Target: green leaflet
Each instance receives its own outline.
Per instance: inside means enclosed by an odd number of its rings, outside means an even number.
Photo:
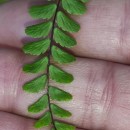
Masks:
[[[46,37],[49,33],[52,27],[52,22],[48,21],[50,22],[41,23],[36,25],[34,25],[27,27],[25,31],[27,35],[32,36],[30,37],[37,38]]]
[[[46,68],[48,64],[48,58],[46,57],[44,58],[43,58],[31,64],[27,64],[23,67],[23,71],[30,73],[36,73],[43,72]]]
[[[54,14],[57,6],[56,4],[51,4],[47,5],[37,6],[32,6],[29,11],[30,15],[34,18],[50,19]]]
[[[45,39],[43,40],[42,40],[34,42],[29,43],[24,45],[23,49],[24,53],[34,55],[39,55],[46,52],[48,49],[50,45],[50,39]]]
[[[55,121],[55,125],[57,130],[75,130],[75,127],[71,125],[64,123],[60,123],[62,122]]]
[[[28,107],[28,111],[32,113],[38,113],[42,111],[46,108],[47,108],[48,104],[48,96],[47,95],[43,95],[40,99],[30,106]]]
[[[52,113],[56,116],[58,117],[65,118],[72,116],[71,115],[71,113],[70,112],[65,110],[54,104],[51,104]]]
[[[50,77],[51,79],[57,81],[55,82],[64,83],[71,83],[73,80],[74,79],[72,75],[66,72],[65,72],[62,70],[58,68],[53,65],[50,65],[49,69],[50,75]]]
[[[80,29],[80,25],[76,22],[63,13],[64,12],[59,11],[57,15],[57,22],[58,26],[62,28],[64,31],[73,32],[78,32]]]
[[[63,7],[68,13],[76,15],[81,15],[85,13],[86,11],[86,7],[81,1],[77,0],[62,0],[62,5]]]
[[[72,55],[55,46],[53,46],[52,49],[52,54],[54,61],[55,61],[61,64],[66,63],[70,63],[76,61],[76,58]]]
[[[57,28],[55,28],[54,33],[54,40],[55,40],[57,44],[58,42],[61,46],[65,47],[70,48],[76,45],[77,43],[75,39],[68,35],[64,33],[64,32]]]
[[[45,75],[41,76],[37,78],[36,78],[30,82],[26,83],[23,87],[23,91],[24,90],[27,92],[31,93],[35,93],[39,92],[44,89],[46,84],[47,78],[47,77],[48,76]]]
[[[72,100],[72,95],[71,94],[60,89],[52,86],[49,87],[49,92],[51,99],[59,101],[68,101]]]
[[[89,0],[80,0],[84,3],[91,1]]]
[[[49,126],[51,124],[52,120],[51,121],[51,116],[50,112],[46,112],[35,124],[35,128],[43,128],[41,127]]]

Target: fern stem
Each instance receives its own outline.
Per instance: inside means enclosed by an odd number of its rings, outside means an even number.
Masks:
[[[55,26],[57,13],[59,9],[60,4],[60,0],[57,0],[57,6],[54,17],[53,18],[53,26],[52,27],[50,39],[51,41],[48,53],[48,60],[47,73],[47,77],[48,81],[47,84],[47,88],[48,102],[49,110],[51,114],[52,124],[55,130],[57,130],[55,125],[54,120],[53,114],[51,108],[51,100],[50,102],[51,98],[50,100],[49,89],[50,80],[49,71],[49,67],[51,64],[51,49],[53,45],[53,39]]]

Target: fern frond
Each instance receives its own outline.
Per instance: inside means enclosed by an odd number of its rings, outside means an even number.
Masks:
[[[76,40],[68,33],[74,33],[80,31],[80,25],[74,20],[68,14],[77,15],[81,15],[86,12],[86,8],[85,4],[89,0],[48,0],[48,4],[44,5],[32,6],[29,10],[30,15],[35,19],[44,19],[44,22],[34,25],[29,26],[25,29],[25,33],[29,36],[33,38],[39,38],[43,40],[38,40],[34,42],[28,43],[23,46],[23,52],[26,54],[38,56],[43,57],[38,60],[28,64],[24,65],[23,71],[27,73],[42,73],[42,75],[24,84],[23,90],[29,93],[36,93],[40,92],[46,88],[48,92],[41,97],[34,103],[27,108],[30,113],[39,113],[43,111],[47,111],[41,116],[41,118],[35,122],[35,128],[39,128],[49,126],[51,126],[52,130],[75,130],[75,126],[65,123],[56,120],[56,117],[61,118],[66,118],[71,117],[72,113],[51,102],[53,100],[60,101],[58,102],[64,101],[68,101],[72,100],[73,96],[69,93],[57,87],[50,85],[50,80],[53,80],[58,83],[63,84],[67,84],[73,82],[74,78],[73,75],[61,69],[55,65],[55,62],[61,64],[68,64],[75,61],[77,59],[73,55],[68,52],[63,49],[65,48],[71,48],[77,44]],[[50,62],[52,58],[53,62]],[[62,7],[62,12],[61,10]]]

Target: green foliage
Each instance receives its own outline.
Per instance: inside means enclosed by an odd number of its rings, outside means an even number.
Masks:
[[[64,91],[58,88],[51,86],[49,88],[49,94],[51,98],[51,99],[59,101],[70,101],[72,99],[72,95],[67,92]]]
[[[52,27],[52,22],[48,21],[50,22],[41,23],[36,25],[34,25],[27,27],[25,31],[27,35],[32,36],[30,37],[37,38],[46,37],[49,33]]]
[[[80,0],[84,3],[91,1],[89,0]]]
[[[71,113],[69,111],[65,110],[54,104],[51,104],[52,113],[56,116],[58,117],[65,118],[72,116],[71,115]]]
[[[86,7],[81,1],[77,0],[62,0],[62,5],[63,7],[68,13],[78,15],[84,14],[86,11]]]
[[[30,82],[26,83],[23,87],[23,91],[24,90],[31,93],[37,93],[45,88],[46,83],[47,79],[47,76],[45,75],[42,76],[35,79]]]
[[[56,43],[58,43],[63,47],[65,47],[70,48],[76,45],[77,43],[75,39],[70,36],[66,34],[64,34],[66,33],[61,30],[57,28],[55,28],[54,33],[54,41],[55,39]]]
[[[41,128],[47,126],[49,126],[51,123],[52,122],[51,117],[51,113],[50,112],[46,112],[35,124],[35,128]]]
[[[70,18],[65,14],[63,12],[59,11],[57,14],[57,23],[59,27],[60,27],[65,31],[67,31],[71,33],[72,32],[78,32],[80,29],[80,25],[76,22]]]
[[[36,73],[43,72],[46,68],[48,64],[48,58],[46,57],[44,58],[43,58],[31,64],[27,64],[23,67],[23,71],[30,73]]]
[[[56,121],[55,120],[55,125],[57,130],[75,130],[75,127],[71,125],[63,123]]]
[[[74,79],[72,75],[58,68],[53,65],[50,65],[49,67],[50,77],[51,79],[59,83],[71,83],[73,80]]]
[[[36,6],[31,7],[29,11],[31,16],[34,18],[50,19],[54,14],[57,6],[56,4],[48,4],[50,5]]]
[[[53,80],[58,83],[65,84],[71,83],[74,80],[73,75],[67,72],[55,65],[55,62],[61,64],[67,64],[75,61],[76,59],[69,51],[65,51],[64,48],[71,48],[77,44],[76,40],[68,33],[78,32],[80,29],[80,25],[67,14],[80,15],[86,13],[86,8],[85,4],[89,0],[56,0],[58,1],[47,0],[48,4],[44,5],[32,6],[29,10],[30,15],[35,19],[44,19],[44,22],[34,25],[29,26],[25,29],[25,33],[29,36],[33,38],[39,38],[35,42],[31,42],[24,45],[23,48],[24,53],[29,55],[40,56],[41,58],[37,60],[32,63],[24,65],[23,70],[24,72],[37,74],[38,73],[42,73],[42,75],[28,82],[23,85],[23,90],[29,93],[36,93],[40,92],[45,89],[46,93],[34,103],[27,108],[30,113],[39,113],[46,110],[43,115],[35,124],[35,128],[40,128],[48,126],[52,126],[52,130],[75,130],[75,126],[71,125],[57,121],[56,121],[55,117],[62,118],[67,118],[71,116],[70,112],[60,107],[54,103],[50,102],[54,100],[61,102],[62,101],[69,101],[73,98],[71,94],[59,88],[50,85],[50,80]]]
[[[28,107],[28,111],[32,113],[38,113],[45,109],[46,107],[47,109],[48,103],[48,96],[47,95],[43,95],[40,99],[30,106]]]
[[[41,54],[46,52],[48,49],[50,45],[50,41],[51,43],[50,39],[46,39],[42,40],[34,42],[29,43],[24,45],[23,49],[24,53],[34,55],[41,55]]]
[[[77,59],[72,55],[70,54],[55,46],[53,46],[52,49],[52,54],[54,61],[55,61],[61,64],[70,63],[75,61]]]

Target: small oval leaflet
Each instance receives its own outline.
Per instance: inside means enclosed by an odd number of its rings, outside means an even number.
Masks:
[[[30,106],[28,107],[28,111],[32,113],[38,113],[42,111],[46,108],[48,107],[48,96],[47,95],[43,95],[40,99]]]
[[[28,64],[24,65],[23,70],[24,71],[30,73],[37,73],[42,72],[46,69],[48,62],[48,58],[46,57],[44,58],[43,58],[31,64]]]
[[[58,68],[53,65],[50,65],[49,70],[50,74],[50,78],[55,81],[61,83],[71,83],[73,80],[74,79],[72,75]]]
[[[34,38],[37,38],[46,37],[49,33],[52,27],[52,22],[50,21],[48,22],[42,23],[35,25],[30,26],[26,28],[25,33],[30,36]]]
[[[72,115],[69,111],[65,110],[54,104],[51,104],[52,113],[56,116],[59,117],[63,118],[67,118],[71,116]]]
[[[53,46],[52,49],[52,54],[54,61],[55,61],[61,64],[70,63],[76,61],[76,58],[72,55],[55,46]]]
[[[72,100],[72,95],[71,94],[60,89],[53,86],[50,86],[49,88],[49,92],[51,99],[59,101],[68,101]]]
[[[50,112],[46,112],[35,124],[35,128],[43,128],[41,127],[49,126],[51,124],[52,120],[51,121],[51,116]]]
[[[44,5],[36,6],[32,6],[29,10],[30,15],[34,18],[50,19],[54,14],[57,6],[56,4],[50,4],[48,5]]]
[[[37,55],[37,56],[42,54],[46,52],[48,49],[50,45],[50,39],[46,39],[42,40],[34,42],[29,43],[24,45],[23,50],[25,54]]]
[[[76,15],[81,15],[85,13],[86,11],[86,7],[81,1],[77,0],[62,0],[62,5],[63,7],[68,13]]]
[[[74,126],[64,123],[56,121],[55,120],[55,125],[57,130],[75,130],[75,126]]]
[[[76,45],[77,44],[76,40],[64,32],[57,28],[55,28],[54,33],[54,40],[57,42],[55,43],[59,43],[62,47],[64,47],[70,48]]]
[[[60,10],[57,15],[57,22],[58,26],[64,30],[64,31],[71,32],[78,32],[80,29],[80,25],[72,19],[70,18],[62,12]]]
[[[25,90],[26,92],[33,93],[37,93],[44,89],[46,84],[47,78],[47,77],[48,76],[44,75],[42,76],[41,76],[37,78],[36,78],[33,80],[25,84],[24,83],[23,90]]]

